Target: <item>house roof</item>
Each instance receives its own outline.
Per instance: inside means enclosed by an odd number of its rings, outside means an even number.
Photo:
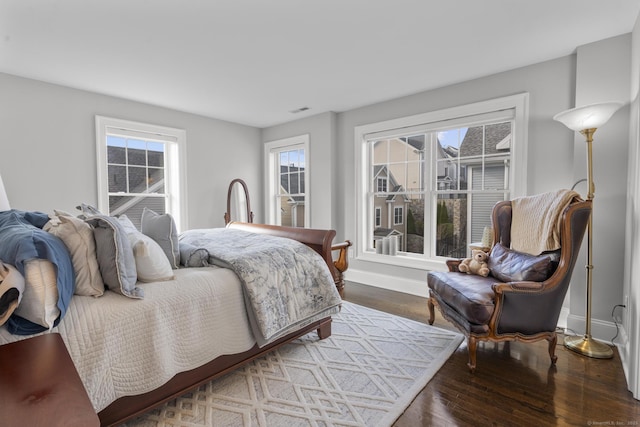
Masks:
[[[460,146],[460,158],[464,157],[479,156],[483,154],[483,129],[486,129],[484,155],[492,154],[507,153],[507,149],[500,149],[496,147],[511,134],[511,125],[508,121],[504,123],[494,124],[483,126],[469,127]],[[504,146],[505,144],[500,144]]]

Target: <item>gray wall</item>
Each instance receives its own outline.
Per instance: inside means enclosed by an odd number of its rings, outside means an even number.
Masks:
[[[524,92],[530,93],[527,168],[527,193],[535,194],[573,185],[573,136],[551,119],[554,113],[573,107],[575,79],[575,55],[554,60],[439,89],[381,103],[346,112],[339,115],[337,161],[346,175],[342,179],[345,187],[337,187],[339,204],[342,208],[336,225],[340,231],[339,235],[353,239],[356,233],[355,216],[354,135],[355,126],[442,109]],[[426,279],[427,271],[382,265],[352,259],[350,269],[388,276],[381,280],[391,285],[404,278],[410,283],[420,284],[420,294],[427,296]]]
[[[262,136],[263,143],[270,142],[300,135],[309,134],[309,169],[310,207],[310,223],[309,228],[335,228],[335,215],[339,210],[335,203],[335,194],[337,166],[333,160],[335,147],[336,114],[331,112],[324,113],[263,129]]]
[[[356,126],[418,114],[524,92],[530,93],[527,165],[527,194],[535,194],[562,188],[571,188],[578,179],[586,177],[586,156],[584,139],[551,118],[558,112],[587,103],[615,100],[629,102],[630,34],[579,47],[572,55],[458,84],[336,114],[336,145],[332,164],[324,164],[325,169],[335,168],[334,199],[331,225],[338,230],[338,239],[356,239],[355,143],[353,130]],[[610,122],[596,133],[595,171],[597,185],[594,222],[596,249],[595,254],[593,322],[595,336],[607,340],[611,339],[616,331],[611,318],[612,307],[623,300],[625,223],[629,114],[628,105],[614,116]],[[427,271],[368,262],[352,258],[346,278],[392,289],[419,289],[415,293],[427,295],[426,280]],[[576,267],[569,294],[570,304],[565,305],[571,327],[580,333],[584,328],[586,277],[580,261]],[[263,142],[304,133],[323,135],[322,126],[330,126],[316,117],[263,129]],[[578,186],[576,190],[586,195],[585,188]],[[313,213],[319,214],[314,204]]]
[[[193,228],[223,226],[228,184],[234,177],[244,178],[248,185],[257,216],[262,217],[262,157],[259,129],[102,95],[0,73],[0,170],[12,207],[27,210],[38,210],[49,212],[53,209],[62,209],[73,213],[80,202],[97,204],[95,121],[95,115],[100,115],[185,129],[187,134],[187,223],[185,227]]]
[[[594,336],[609,340],[617,333],[611,329],[612,311],[615,305],[623,303],[624,250],[626,230],[625,223],[627,196],[627,176],[629,129],[629,114],[631,58],[631,35],[627,34],[578,47],[577,53],[575,106],[608,101],[620,101],[625,103],[624,107],[594,134],[593,151],[593,169],[595,193],[592,217],[593,225],[593,277],[592,332]],[[578,332],[584,331],[584,318],[586,311],[586,271],[578,262],[570,292],[570,313],[568,327]],[[584,135],[567,131],[574,139],[574,179],[586,178],[586,145]],[[576,189],[584,195],[587,191],[587,186],[583,183]],[[582,248],[582,259],[586,259],[586,238]]]
[[[623,326],[621,330],[621,344],[619,351],[629,388],[636,399],[640,399],[640,248],[640,15],[637,20],[632,34],[631,49],[630,103],[628,150],[629,150],[628,173],[626,184],[628,189],[627,194],[627,213],[626,218],[624,258],[625,262],[625,271],[623,287],[623,301],[626,306],[622,311]]]

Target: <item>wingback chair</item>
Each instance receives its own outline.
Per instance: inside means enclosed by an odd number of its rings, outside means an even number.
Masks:
[[[429,272],[428,277],[429,297],[428,302],[430,325],[435,319],[434,307],[438,307],[444,318],[451,322],[467,337],[469,358],[468,365],[471,372],[475,372],[477,341],[519,341],[530,342],[545,339],[549,341],[549,354],[553,365],[556,361],[555,349],[557,341],[556,329],[559,315],[584,234],[591,212],[591,202],[575,197],[560,215],[560,249],[535,256],[511,250],[512,201],[497,202],[492,211],[492,221],[494,232],[494,243],[489,254],[489,266],[492,272],[486,277],[458,272],[459,260],[447,260],[448,272]]]

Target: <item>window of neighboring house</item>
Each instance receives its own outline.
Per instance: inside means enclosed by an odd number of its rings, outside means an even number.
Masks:
[[[382,223],[382,208],[378,207],[376,207],[375,210],[375,225],[376,227],[380,227]]]
[[[404,219],[403,208],[401,207],[394,207],[394,225],[401,225],[404,223]]]
[[[378,177],[377,180],[377,192],[382,193],[388,192],[387,191],[387,179],[385,178]]]
[[[113,216],[126,215],[139,229],[142,213],[145,207],[161,214],[168,213],[172,215],[179,230],[184,226],[186,217],[183,169],[180,162],[184,159],[186,136],[184,130],[96,116],[97,149],[98,159],[98,210]]]
[[[358,158],[358,233],[356,253],[358,257],[406,266],[430,268],[450,257],[467,257],[470,253],[469,244],[481,241],[485,227],[491,226],[490,216],[493,205],[498,201],[526,194],[526,112],[529,96],[523,94],[441,111],[357,127],[356,136]],[[392,199],[405,201],[405,206],[393,208],[393,231],[402,243],[397,257],[380,257],[375,254],[374,239],[384,231],[385,224],[378,222],[378,209]],[[379,173],[385,170],[387,186],[384,191],[380,191]]]
[[[309,149],[309,135],[303,135],[295,137],[265,143],[265,169],[267,176],[265,180],[267,223],[278,225],[298,227],[308,227],[310,214],[308,189],[309,163],[308,157]]]

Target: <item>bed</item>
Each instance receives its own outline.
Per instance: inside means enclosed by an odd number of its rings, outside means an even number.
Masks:
[[[128,289],[115,289],[111,286],[101,295],[72,295],[68,301],[60,301],[68,291],[58,289],[61,316],[48,329],[34,333],[60,332],[102,425],[117,425],[217,377],[298,337],[314,331],[323,339],[331,335],[331,316],[339,310],[344,285],[342,274],[347,268],[348,241],[334,245],[335,231],[304,229],[245,223],[231,223],[223,229],[193,230],[179,236],[183,266],[171,269],[171,275],[146,282],[138,280],[130,283]],[[300,268],[300,246],[308,247],[323,271],[313,274],[324,278],[311,278],[312,287],[296,294],[275,295],[284,302],[269,302],[266,314],[254,309],[247,284],[255,280],[262,284],[261,274],[282,276],[259,270],[248,274],[235,258],[224,255],[235,251],[224,245],[219,258],[215,253],[216,246],[206,247],[212,241],[221,241],[226,234],[248,246],[248,239],[273,240],[280,246],[292,245],[295,261],[283,260],[302,274],[310,275],[311,267]],[[34,334],[16,333],[16,325],[9,322],[0,328],[0,344],[30,337]],[[317,283],[330,282],[332,291],[314,289]],[[91,224],[93,233],[101,226],[91,215],[85,222]],[[2,232],[3,218],[0,214],[0,244],[9,240]],[[308,295],[309,307],[296,303],[302,295]],[[76,267],[75,276],[86,282],[87,271],[79,272]],[[66,269],[47,260],[57,274]],[[125,277],[124,266],[114,265],[113,269]],[[150,232],[160,247],[163,238]],[[261,257],[252,253],[250,267]],[[0,249],[0,259],[6,262],[7,254]],[[266,293],[274,294],[274,286],[266,288]],[[286,280],[295,281],[301,276],[293,275]],[[169,254],[176,249],[165,248],[164,254]],[[265,328],[263,316],[271,326]],[[133,249],[137,248],[133,240],[129,240]],[[129,246],[123,241],[122,252]],[[98,234],[94,234],[95,242],[99,242]]]

